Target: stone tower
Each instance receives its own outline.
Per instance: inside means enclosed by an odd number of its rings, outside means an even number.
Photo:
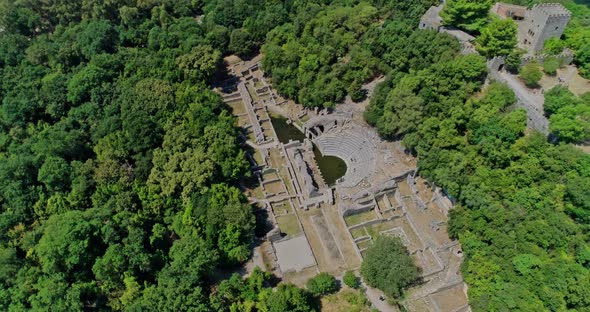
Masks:
[[[535,52],[543,49],[545,40],[554,37],[560,38],[563,33],[571,17],[571,13],[561,4],[557,3],[543,3],[535,5],[532,9],[526,11],[522,30],[524,33],[524,39],[522,43],[531,51]]]

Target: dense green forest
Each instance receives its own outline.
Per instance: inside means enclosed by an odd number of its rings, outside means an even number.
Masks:
[[[270,277],[258,271],[245,281],[236,276],[219,284],[220,272],[248,259],[255,232],[255,218],[252,208],[237,187],[239,180],[249,175],[249,165],[237,140],[239,132],[233,118],[211,86],[225,53],[248,54],[255,50],[268,32],[286,18],[287,10],[280,1],[179,1],[165,0],[143,1],[21,1],[1,0],[0,5],[0,228],[0,311],[67,311],[90,310],[175,311],[247,310],[256,305],[262,311],[307,311],[312,309],[312,297],[305,291],[286,284],[270,297]]]
[[[549,117],[550,123],[550,130],[560,141],[574,143],[582,143],[590,141],[590,93],[586,93],[580,97],[575,96],[565,87],[561,86],[557,86],[545,93],[545,102],[544,106],[545,114]]]
[[[265,72],[271,76],[275,87],[281,93],[305,106],[318,107],[332,107],[343,100],[348,93],[354,101],[366,97],[361,85],[381,73],[389,71],[389,67],[408,67],[411,58],[413,62],[426,64],[441,57],[437,52],[447,55],[446,51],[433,49],[429,51],[429,40],[434,39],[434,33],[422,39],[421,45],[405,51],[402,46],[402,37],[410,36],[418,20],[426,9],[437,2],[432,0],[410,1],[394,1],[375,0],[371,1],[334,1],[328,6],[312,3],[298,9],[292,21],[274,29],[267,35],[267,39],[261,50],[265,56],[262,62]]]

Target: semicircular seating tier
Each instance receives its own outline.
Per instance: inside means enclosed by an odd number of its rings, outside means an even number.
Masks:
[[[337,182],[344,187],[354,187],[365,178],[374,172],[375,168],[376,147],[370,138],[362,136],[362,129],[340,128],[339,129],[324,133],[313,139],[313,141],[318,147],[322,155],[338,157],[345,161],[347,168],[345,175]]]

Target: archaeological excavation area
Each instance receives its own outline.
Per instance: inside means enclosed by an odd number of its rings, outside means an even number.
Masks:
[[[269,230],[264,240],[255,250],[254,258],[259,266],[284,280],[300,285],[319,272],[326,272],[340,277],[345,271],[359,269],[365,251],[379,235],[395,236],[401,239],[422,271],[423,283],[409,290],[403,304],[409,311],[469,311],[466,286],[461,275],[462,251],[459,243],[449,238],[446,224],[452,204],[440,189],[420,178],[414,159],[405,153],[399,142],[388,142],[381,140],[375,131],[362,120],[362,113],[357,104],[341,104],[333,111],[308,110],[279,96],[265,78],[258,64],[259,58],[246,62],[236,59],[227,60],[230,77],[219,91],[238,119],[239,126],[243,129],[243,139],[250,152],[249,157],[255,177],[255,185],[246,190],[249,200],[268,216]]]

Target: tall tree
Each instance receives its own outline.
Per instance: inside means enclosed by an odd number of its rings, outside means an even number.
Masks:
[[[380,236],[375,241],[373,245],[366,250],[365,258],[361,266],[361,273],[368,285],[383,290],[387,295],[398,299],[402,294],[402,290],[416,282],[419,276],[419,269],[415,264],[413,260],[399,238],[395,238],[384,236]]]
[[[506,56],[511,54],[515,48],[517,43],[517,24],[511,19],[495,19],[483,28],[480,35],[476,40],[476,47],[479,52],[489,58],[496,56]]]
[[[472,32],[477,33],[481,31],[487,22],[487,17],[492,4],[492,2],[488,0],[447,0],[440,14],[445,25],[454,26]]]

